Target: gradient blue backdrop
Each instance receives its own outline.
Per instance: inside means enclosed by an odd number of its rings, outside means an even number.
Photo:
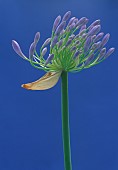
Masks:
[[[37,31],[41,31],[41,39],[39,45],[40,46],[45,39],[50,36],[53,22],[56,16],[60,14],[63,15],[66,11],[71,10],[73,15],[79,17],[85,16],[90,19],[90,23],[97,19],[101,19],[102,29],[105,33],[109,32],[111,36],[108,47],[114,46],[116,50],[114,54],[101,64],[77,74],[69,74],[69,93],[70,115],[71,136],[72,154],[73,170],[118,170],[118,53],[117,49],[118,41],[117,43],[118,37],[117,33],[118,29],[118,0],[61,0],[57,1],[51,0],[0,0],[0,170],[64,170],[61,128],[61,99],[60,82],[52,89],[45,91],[28,91],[20,87],[22,83],[26,83],[37,79],[45,73],[34,68],[28,63],[15,54],[11,46],[11,40],[14,39],[19,42],[25,54],[28,54],[29,46],[33,40],[34,35]]]

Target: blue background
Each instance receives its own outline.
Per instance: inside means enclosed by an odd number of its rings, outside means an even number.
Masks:
[[[69,74],[69,93],[70,115],[71,136],[72,154],[73,170],[118,170],[118,60],[117,41],[118,37],[117,33],[118,27],[118,0],[84,0],[80,1],[74,0],[61,0],[57,1],[51,0],[0,0],[0,170],[64,170],[61,128],[61,97],[60,80],[54,88],[46,91],[28,91],[21,88],[21,84],[33,81],[42,76],[45,73],[34,68],[30,64],[19,57],[13,50],[11,46],[11,40],[13,39],[17,40],[20,44],[24,53],[28,54],[29,47],[33,40],[34,35],[37,31],[41,31],[41,39],[39,45],[40,46],[46,38],[50,37],[53,22],[57,15],[63,15],[66,11],[71,10],[73,16],[80,17],[85,16],[89,18],[90,23],[97,19],[101,19],[102,29],[103,32],[111,34],[110,40],[107,46],[116,48],[115,53],[102,63],[94,67],[76,74]]]

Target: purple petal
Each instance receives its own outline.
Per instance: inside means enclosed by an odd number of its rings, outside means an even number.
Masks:
[[[36,45],[34,41],[30,46],[29,51],[29,59],[32,59],[36,48]]]
[[[66,22],[64,20],[57,28],[55,34],[58,35],[59,35],[66,25]]]
[[[86,29],[84,29],[80,31],[79,34],[81,36],[84,34],[82,33],[86,33]]]
[[[93,54],[91,55],[90,55],[86,61],[85,60],[84,66],[87,66],[89,63],[90,65],[90,63],[94,58],[94,54]]]
[[[80,51],[76,51],[73,57],[75,60],[76,56],[77,58],[80,53]]]
[[[74,26],[77,24],[73,23],[69,26],[69,30],[71,30],[76,27]]]
[[[80,32],[84,30],[85,28],[86,30],[86,25],[83,25],[80,30]]]
[[[49,39],[46,39],[42,46],[42,48],[43,48],[49,44],[51,40],[51,38],[47,38]]]
[[[63,42],[62,38],[58,43],[58,48],[60,48],[62,46]]]
[[[53,26],[53,31],[55,31],[61,20],[61,16],[59,15],[55,20]]]
[[[94,26],[99,25],[100,25],[100,20],[97,20],[93,22],[88,28],[89,30],[93,28]]]
[[[49,62],[51,62],[54,57],[54,54],[49,54],[49,55],[45,63],[46,66]]]
[[[102,31],[101,33],[100,33],[95,37],[94,42],[96,42],[102,38],[104,34]]]
[[[41,55],[44,56],[45,55],[47,51],[47,47],[46,47],[42,50]]]
[[[40,32],[37,32],[35,35],[34,40],[35,44],[37,44],[40,38]]]
[[[84,45],[84,52],[85,54],[88,50],[91,44],[91,37],[88,37]]]
[[[114,52],[115,48],[110,48],[104,57],[106,58],[112,54]]]
[[[67,47],[67,46],[71,44],[72,40],[73,39],[69,39],[66,44],[65,46]]]
[[[71,14],[71,11],[68,11],[63,17],[62,21],[66,21],[70,18]]]
[[[55,36],[51,44],[51,48],[53,48],[56,44],[58,41],[58,36]]]
[[[94,26],[88,33],[88,36],[91,36],[96,34],[100,31],[101,27],[100,25],[96,25],[98,26]]]
[[[69,26],[74,22],[75,18],[76,17],[72,17],[69,22],[68,25]]]
[[[93,44],[91,48],[91,49],[95,51],[96,50],[100,48],[101,42],[101,41],[98,42]]]
[[[18,55],[24,59],[26,59],[25,55],[23,54],[19,45],[15,40],[12,40],[12,46],[14,50]]]
[[[101,50],[99,54],[99,60],[103,58],[105,56],[106,52],[106,48],[105,48],[101,49]]]
[[[88,20],[86,17],[82,17],[76,24],[76,26],[81,26],[86,25],[84,24],[89,21]]]
[[[107,34],[103,37],[101,44],[101,48],[102,46],[103,48],[104,44],[105,46],[108,41],[110,37],[110,34],[109,33]]]

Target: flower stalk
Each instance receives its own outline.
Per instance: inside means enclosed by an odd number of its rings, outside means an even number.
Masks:
[[[69,115],[68,100],[69,100],[68,95],[68,73],[64,71],[63,71],[61,75],[61,93],[62,97],[61,95],[62,99],[62,132],[63,144],[64,160],[65,170],[72,170],[71,157],[70,139],[70,135],[69,122]]]

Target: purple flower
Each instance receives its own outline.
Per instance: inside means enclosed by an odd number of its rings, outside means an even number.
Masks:
[[[94,42],[96,42],[102,38],[104,34],[102,31],[101,33],[100,33],[95,37]]]
[[[101,49],[105,44],[106,46],[106,44],[108,41],[110,37],[110,34],[109,33],[105,35],[102,40],[101,45]]]
[[[59,15],[55,20],[53,26],[53,31],[55,31],[61,20],[61,16]]]
[[[89,20],[85,17],[82,17],[76,24],[76,26],[80,26],[78,27],[85,25],[88,21]]]
[[[106,58],[112,54],[114,52],[115,48],[110,48],[104,57]]]
[[[84,52],[85,54],[88,50],[91,44],[91,37],[88,37],[84,45]]]
[[[91,36],[93,43],[96,37],[96,35],[93,35],[92,38]]]
[[[106,48],[105,48],[101,49],[101,50],[99,54],[99,60],[103,58],[105,56],[106,52]]]
[[[55,36],[51,44],[51,48],[53,48],[56,44],[58,41],[58,36]]]
[[[71,14],[71,11],[68,11],[63,17],[62,21],[66,21],[70,18]]]
[[[80,32],[86,29],[86,25],[83,25],[80,30]]]
[[[41,55],[42,56],[44,56],[45,55],[47,51],[47,47],[46,47],[42,50]]]
[[[84,34],[82,33],[86,33],[86,29],[84,29],[80,31],[79,34],[81,36]]]
[[[54,54],[49,54],[49,55],[45,63],[46,66],[49,62],[51,62],[54,57]]]
[[[14,50],[18,55],[24,59],[26,59],[25,55],[23,54],[19,45],[15,40],[12,40],[12,46]]]
[[[72,40],[73,39],[69,39],[66,44],[65,46],[67,47],[67,46],[71,44]]]
[[[59,35],[66,25],[66,22],[64,20],[57,28],[55,32],[56,35]]]
[[[29,59],[32,59],[36,48],[36,45],[34,41],[30,46],[29,51]]]
[[[101,41],[98,42],[93,44],[91,48],[91,49],[95,51],[96,50],[100,48],[101,42]]]
[[[89,30],[93,28],[94,26],[99,25],[100,25],[100,20],[97,20],[93,22],[88,28]]]
[[[72,17],[69,22],[68,25],[69,26],[74,22],[75,18],[76,17]]]
[[[58,43],[58,48],[60,48],[62,46],[63,42],[62,38]]]
[[[76,56],[77,58],[80,53],[80,51],[76,51],[73,57],[75,60]]]
[[[35,35],[34,40],[35,44],[37,44],[40,38],[40,32],[37,32]]]
[[[61,37],[65,32],[65,30],[63,29],[60,34]]]
[[[74,26],[77,24],[73,23],[69,26],[69,30],[71,30],[76,27]]]
[[[96,34],[100,31],[101,27],[100,25],[96,25],[98,26],[94,26],[88,33],[88,36],[91,36]]]
[[[87,59],[84,64],[84,66],[87,66],[89,63],[90,65],[90,63],[94,58],[94,54],[91,54]]]
[[[47,38],[43,44],[42,47],[43,48],[49,44],[51,40],[51,38]]]

